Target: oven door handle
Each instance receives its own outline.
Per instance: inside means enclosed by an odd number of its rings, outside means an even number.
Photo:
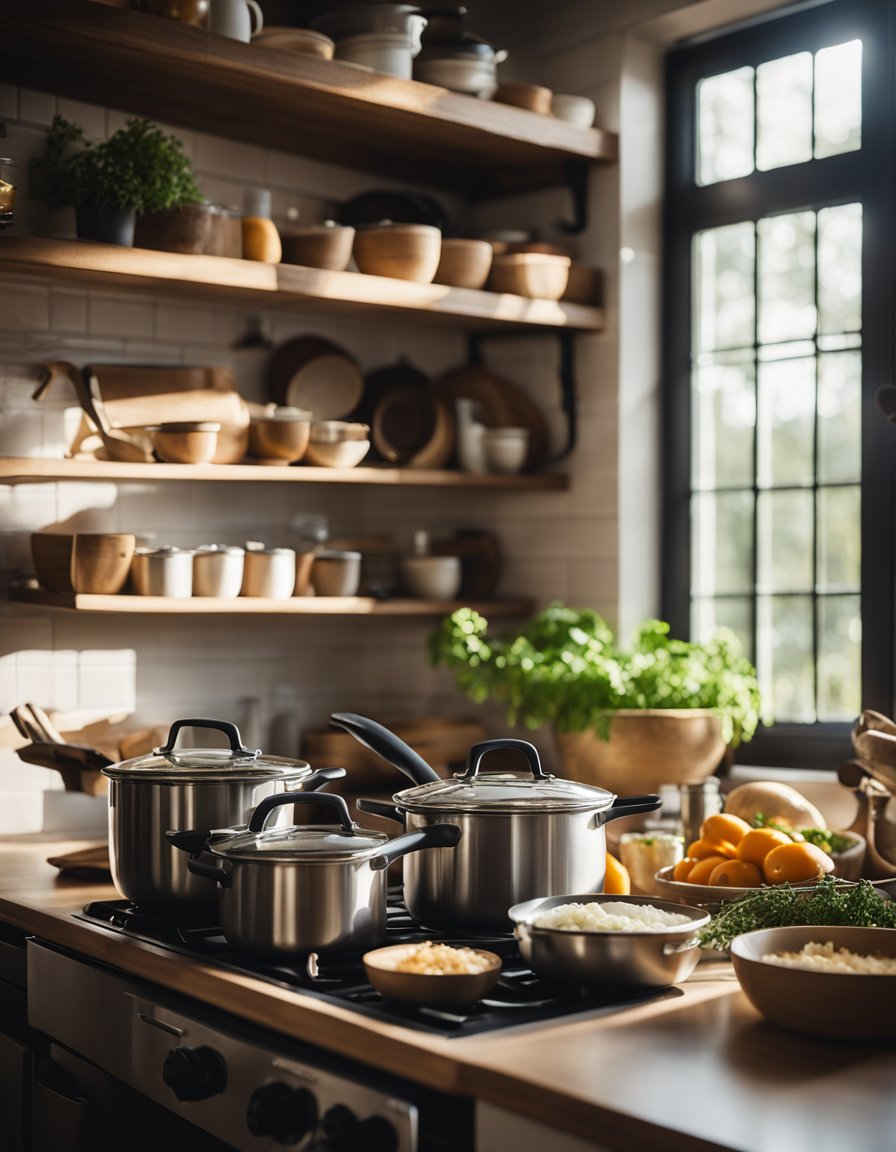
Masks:
[[[168,1023],[160,1020],[142,1012],[137,1012],[137,1019],[143,1023],[179,1039],[184,1035],[184,1030]]]

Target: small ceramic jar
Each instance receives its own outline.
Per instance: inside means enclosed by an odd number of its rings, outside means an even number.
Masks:
[[[275,599],[288,599],[292,597],[296,582],[296,553],[290,548],[272,548],[270,549],[247,549],[245,554],[241,595],[245,597],[261,597]]]
[[[347,597],[357,595],[360,582],[361,564],[361,553],[356,551],[321,550],[315,557],[311,573],[311,583],[317,596],[326,596]]]
[[[243,548],[236,546],[212,545],[198,548],[193,556],[193,596],[235,599],[239,596],[242,585],[245,553]]]
[[[160,596],[176,598],[186,598],[192,596],[194,552],[171,547],[154,549],[141,548],[136,550],[131,565],[131,580],[135,594],[142,596]]]

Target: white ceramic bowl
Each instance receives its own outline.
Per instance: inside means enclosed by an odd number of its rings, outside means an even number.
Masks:
[[[583,128],[587,128],[593,125],[596,113],[595,103],[588,98],[577,94],[560,94],[554,93],[551,99],[551,112],[554,117]]]
[[[462,570],[459,556],[450,556],[425,555],[404,557],[401,563],[403,581],[409,592],[418,597],[433,600],[453,600],[459,592],[462,578]]]
[[[361,423],[331,420],[312,423],[309,442],[305,454],[305,460],[310,464],[327,467],[348,468],[354,467],[361,462],[370,450],[369,426]]]
[[[488,471],[496,473],[509,474],[519,473],[524,466],[527,456],[529,441],[529,429],[518,427],[501,427],[503,428],[486,429],[482,437],[485,456]]]
[[[243,579],[240,594],[244,597],[258,597],[282,600],[291,598],[296,584],[296,553],[290,548],[272,548],[270,549],[247,549],[244,559]]]
[[[239,596],[242,584],[245,552],[243,548],[235,546],[204,546],[197,549],[193,556],[193,596],[210,597],[225,599],[235,599]]]

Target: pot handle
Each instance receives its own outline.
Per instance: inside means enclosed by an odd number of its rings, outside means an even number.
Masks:
[[[629,797],[616,797],[610,808],[602,812],[597,813],[597,821],[602,825],[618,818],[653,811],[661,807],[661,796],[654,794]]]
[[[187,868],[192,874],[215,881],[222,888],[230,887],[232,878],[230,861],[225,860],[218,864],[212,864],[192,855],[187,861]]]
[[[249,833],[258,833],[262,831],[267,818],[273,810],[286,804],[296,804],[300,803],[321,804],[336,809],[343,829],[350,832],[356,827],[352,819],[346,802],[342,797],[335,794],[321,793],[292,792],[275,794],[262,799],[252,813],[247,828]]]
[[[407,833],[392,840],[375,856],[370,861],[371,868],[376,872],[388,868],[391,863],[408,853],[428,848],[445,847],[454,847],[461,839],[461,829],[456,825],[445,823],[438,823],[417,831]]]
[[[346,770],[340,767],[329,767],[316,770],[310,775],[300,782],[300,790],[309,793],[313,792],[322,787],[327,783],[334,780],[341,779],[346,776]]]
[[[467,782],[474,780],[478,775],[482,760],[488,752],[500,749],[507,749],[521,752],[525,756],[533,778],[541,780],[550,780],[554,778],[543,769],[536,746],[527,741],[514,738],[496,738],[473,744],[468,753],[466,768],[463,774],[455,774],[457,779]]]
[[[205,849],[212,834],[212,829],[192,829],[190,830],[172,830],[166,831],[165,835],[168,842],[175,847],[190,854],[197,854]]]
[[[251,750],[243,746],[238,728],[230,722],[213,719],[190,718],[176,720],[171,726],[165,745],[157,749],[157,753],[164,755],[172,752],[181,728],[192,727],[205,728],[220,731],[228,737],[232,752],[255,758],[259,755],[259,750]]]
[[[344,729],[363,745],[367,747],[408,776],[414,784],[420,785],[440,781],[440,777],[422,757],[396,735],[379,723],[356,714],[348,713],[333,713],[330,718],[330,723]]]
[[[373,799],[361,798],[356,801],[356,807],[359,811],[379,816],[403,825],[405,821],[401,810],[393,803]]]

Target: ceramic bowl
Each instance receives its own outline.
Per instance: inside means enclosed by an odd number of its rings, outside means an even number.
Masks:
[[[244,558],[242,582],[240,596],[252,598],[287,599],[293,597],[296,581],[296,555],[294,550],[286,548],[247,548]]]
[[[313,465],[338,468],[351,468],[359,464],[370,451],[369,426],[361,423],[341,421],[321,421],[312,423],[309,441],[305,455],[306,462]]]
[[[430,974],[396,971],[394,965],[403,953],[407,953],[414,945],[400,944],[376,949],[363,955],[365,971],[370,983],[384,998],[421,1005],[463,1006],[472,1004],[486,996],[497,983],[501,972],[501,959],[497,954],[479,949],[472,949],[489,964],[483,972],[456,974]]]
[[[422,555],[402,558],[401,567],[403,582],[409,591],[415,596],[431,600],[453,600],[458,595],[462,580],[462,569],[459,557],[444,555]]]
[[[442,238],[440,230],[432,225],[418,224],[394,224],[385,223],[359,228],[355,235],[353,249],[355,261],[361,273],[431,284],[439,265]]]
[[[525,465],[529,442],[529,430],[521,427],[503,427],[501,428],[487,428],[482,436],[486,462],[489,471],[494,473],[509,474],[519,473]]]
[[[672,880],[674,865],[659,869],[655,877],[655,891],[663,898],[715,913],[720,908],[723,901],[732,900],[757,889],[744,887],[698,884]],[[790,885],[794,888],[810,888],[818,881],[810,880]]]
[[[529,252],[519,252],[494,255],[488,286],[492,291],[513,294],[525,297],[553,300],[559,300],[566,289],[571,261],[569,257],[551,253]]]
[[[555,94],[551,96],[550,107],[551,114],[556,118],[573,124],[582,128],[588,128],[593,125],[596,113],[595,103],[587,97],[575,94]]]
[[[154,453],[162,462],[189,464],[202,464],[211,462],[217,450],[218,438],[221,427],[220,423],[187,421],[188,422],[168,422],[157,425],[147,426]]]
[[[362,553],[355,551],[322,550],[315,556],[310,575],[311,584],[316,595],[331,597],[345,597],[357,595],[360,582]]]
[[[485,240],[457,238],[443,238],[441,245],[441,253],[437,270],[434,279],[435,283],[449,286],[474,289],[481,289],[487,281],[492,262],[493,252],[491,244]]]
[[[763,957],[782,952],[799,952],[808,942],[827,943],[860,955],[878,955],[896,960],[896,932],[889,928],[830,926],[788,926],[750,932],[735,938],[731,946],[731,957],[735,973],[746,996],[757,1010],[774,1023],[796,1032],[844,1041],[863,1040],[891,1040],[896,1038],[896,975],[833,972],[787,967],[770,962]]]
[[[512,105],[545,115],[551,115],[552,92],[550,88],[526,83],[503,83],[498,86],[492,98],[496,102]]]
[[[332,60],[334,53],[334,41],[322,33],[309,29],[281,26],[269,26],[254,34],[250,40],[254,46],[291,52],[326,60]]]
[[[258,464],[279,465],[296,462],[304,456],[310,439],[311,423],[311,412],[290,407],[275,407],[269,414],[252,420],[249,429],[249,451]]]
[[[327,222],[323,224],[299,228],[290,228],[281,232],[282,262],[334,271],[341,271],[347,268],[351,260],[355,231],[353,227]]]
[[[31,534],[31,553],[40,587],[52,592],[106,595],[120,593],[127,582],[137,540],[132,534],[108,533],[67,533],[36,532]]]

